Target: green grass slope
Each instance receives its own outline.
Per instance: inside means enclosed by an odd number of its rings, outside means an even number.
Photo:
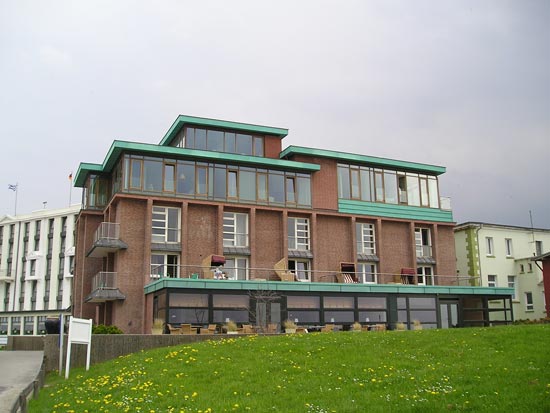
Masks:
[[[202,412],[434,412],[457,411],[486,412],[550,412],[550,325],[536,325],[476,329],[370,332],[349,332],[270,336],[255,336],[160,349],[138,353],[94,366],[88,371],[74,368],[68,381],[51,374],[48,385],[30,405],[30,412]]]

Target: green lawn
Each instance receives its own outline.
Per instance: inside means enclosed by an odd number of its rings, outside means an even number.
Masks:
[[[472,329],[371,332],[349,332],[270,336],[254,336],[159,349],[134,354],[94,366],[87,372],[83,369],[74,369],[67,381],[54,374],[48,377],[47,386],[30,405],[30,412],[247,412],[426,412],[464,411],[481,412],[550,412],[550,325],[532,325]]]

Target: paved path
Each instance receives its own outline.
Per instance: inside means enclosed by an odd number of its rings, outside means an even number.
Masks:
[[[10,413],[13,405],[17,400],[22,391],[34,381],[39,374],[43,358],[43,351],[8,351],[4,350],[0,352],[0,413]]]

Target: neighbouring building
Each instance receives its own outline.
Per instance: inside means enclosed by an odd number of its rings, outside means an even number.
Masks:
[[[492,324],[495,312],[489,310],[489,300],[500,302],[499,320],[511,321],[511,288],[472,287],[457,277],[452,215],[449,198],[441,197],[438,177],[445,172],[445,167],[320,149],[292,146],[282,150],[282,141],[288,129],[179,115],[158,145],[114,140],[102,163],[81,163],[75,178],[75,186],[83,188],[83,207],[78,219],[73,315],[117,326],[127,333],[149,333],[154,319],[170,324],[217,325],[229,320],[260,325],[280,323],[287,318],[313,329],[330,322],[345,330],[356,320],[364,324],[385,324],[390,328],[401,321],[410,327],[415,319],[428,328]]]
[[[471,284],[492,287],[506,287],[513,288],[513,311],[515,320],[528,319],[539,319],[546,316],[546,304],[541,261],[532,259],[547,253],[550,246],[550,229],[541,229],[476,222],[466,222],[455,227],[455,239],[458,274],[471,276]]]
[[[75,248],[74,239],[74,231],[76,219],[80,210],[80,205],[54,210],[40,210],[30,214],[13,216],[6,215],[0,218],[0,335],[34,335],[46,333],[45,321],[47,317],[58,317],[62,314],[71,315],[73,271]]]

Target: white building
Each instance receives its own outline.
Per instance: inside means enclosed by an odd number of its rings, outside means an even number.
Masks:
[[[528,319],[539,319],[546,316],[542,270],[537,263],[531,260],[532,257],[541,255],[550,249],[550,229],[540,229],[474,222],[467,222],[454,227],[457,262],[457,272],[461,275],[468,275],[472,277],[472,285],[478,285],[490,287],[511,287],[515,289],[513,304],[514,320]]]
[[[8,216],[0,217],[0,335],[29,335],[44,334],[46,317],[57,317],[61,314],[70,315],[74,255],[75,251],[74,236],[75,221],[80,210],[80,205],[56,210],[40,210],[26,215]]]

